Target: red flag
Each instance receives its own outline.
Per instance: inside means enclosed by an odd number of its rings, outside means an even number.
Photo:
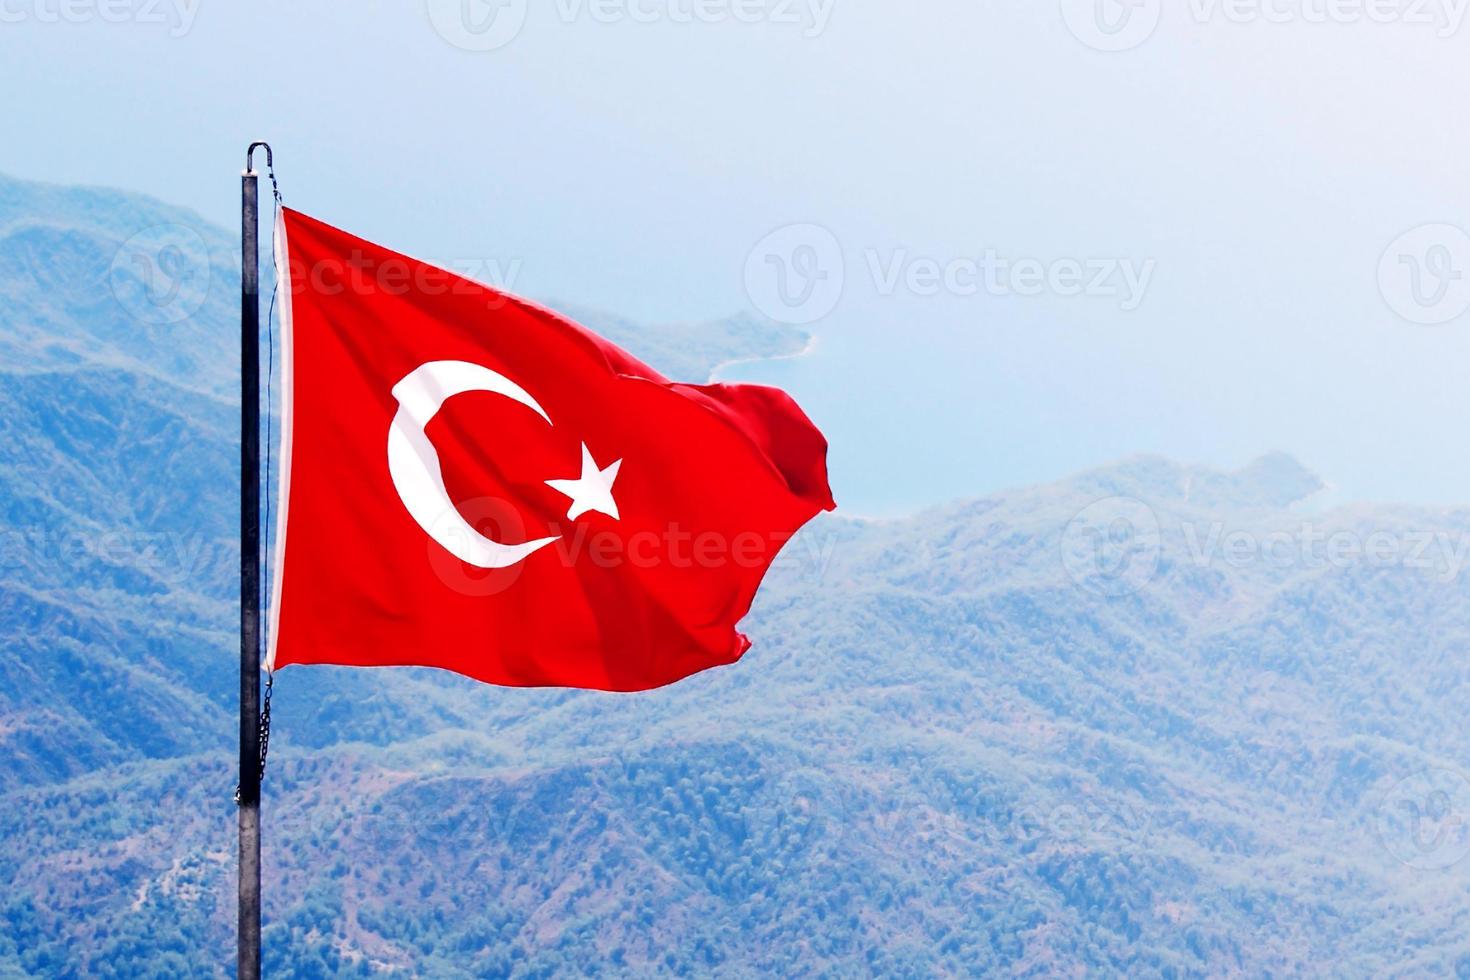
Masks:
[[[599,337],[548,310],[380,247],[287,209],[278,233],[283,300],[285,431],[270,638],[270,664],[432,665],[501,685],[643,690],[739,659],[750,643],[735,629],[782,544],[817,512],[834,508],[826,476],[826,441],[786,393],[763,386],[677,384]]]

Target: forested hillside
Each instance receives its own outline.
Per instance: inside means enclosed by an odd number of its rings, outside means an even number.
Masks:
[[[787,546],[745,627],[756,646],[740,663],[640,696],[492,689],[437,671],[290,667],[279,674],[265,805],[265,959],[269,975],[899,975],[1470,975],[1470,730],[1470,509],[1318,506],[1322,481],[1290,457],[1273,454],[1232,473],[1148,457],[887,522],[825,517]],[[235,294],[231,235],[186,212],[131,195],[0,181],[0,752],[0,976],[227,976],[233,967],[236,504]],[[751,320],[645,327],[580,310],[577,316],[666,371],[695,381],[718,361],[800,350],[805,336]]]

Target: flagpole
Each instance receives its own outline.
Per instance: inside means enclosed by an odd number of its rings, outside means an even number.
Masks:
[[[260,717],[260,580],[259,307],[258,177],[252,166],[255,148],[264,146],[269,167],[271,152],[268,145],[257,141],[247,149],[247,165],[242,174],[241,375],[241,438],[240,581],[241,615],[238,815],[239,819],[237,953],[237,973],[240,980],[258,980],[260,974],[261,884],[259,733]]]

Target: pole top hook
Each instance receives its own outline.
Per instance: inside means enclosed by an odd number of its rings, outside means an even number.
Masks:
[[[266,141],[257,141],[251,142],[247,150],[247,159],[246,174],[254,173],[253,160],[253,154],[257,148],[264,148],[266,155],[266,164],[268,170],[273,170],[273,155],[271,147]]]
[[[247,165],[242,175],[246,177],[254,177],[256,173],[253,163],[253,156],[256,148],[264,148],[266,156],[266,170],[272,186],[272,194],[278,206],[282,201],[282,199],[274,172],[272,147],[265,141],[253,141],[247,149]]]

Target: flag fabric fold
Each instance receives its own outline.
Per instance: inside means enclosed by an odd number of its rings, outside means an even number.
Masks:
[[[810,518],[835,506],[826,480],[826,440],[787,394],[765,386],[675,383],[616,346],[547,309],[360,239],[293,210],[283,208],[277,238],[282,300],[284,432],[268,665],[313,664],[437,666],[494,684],[631,691],[653,688],[740,658],[750,643],[736,628],[782,545]]]

